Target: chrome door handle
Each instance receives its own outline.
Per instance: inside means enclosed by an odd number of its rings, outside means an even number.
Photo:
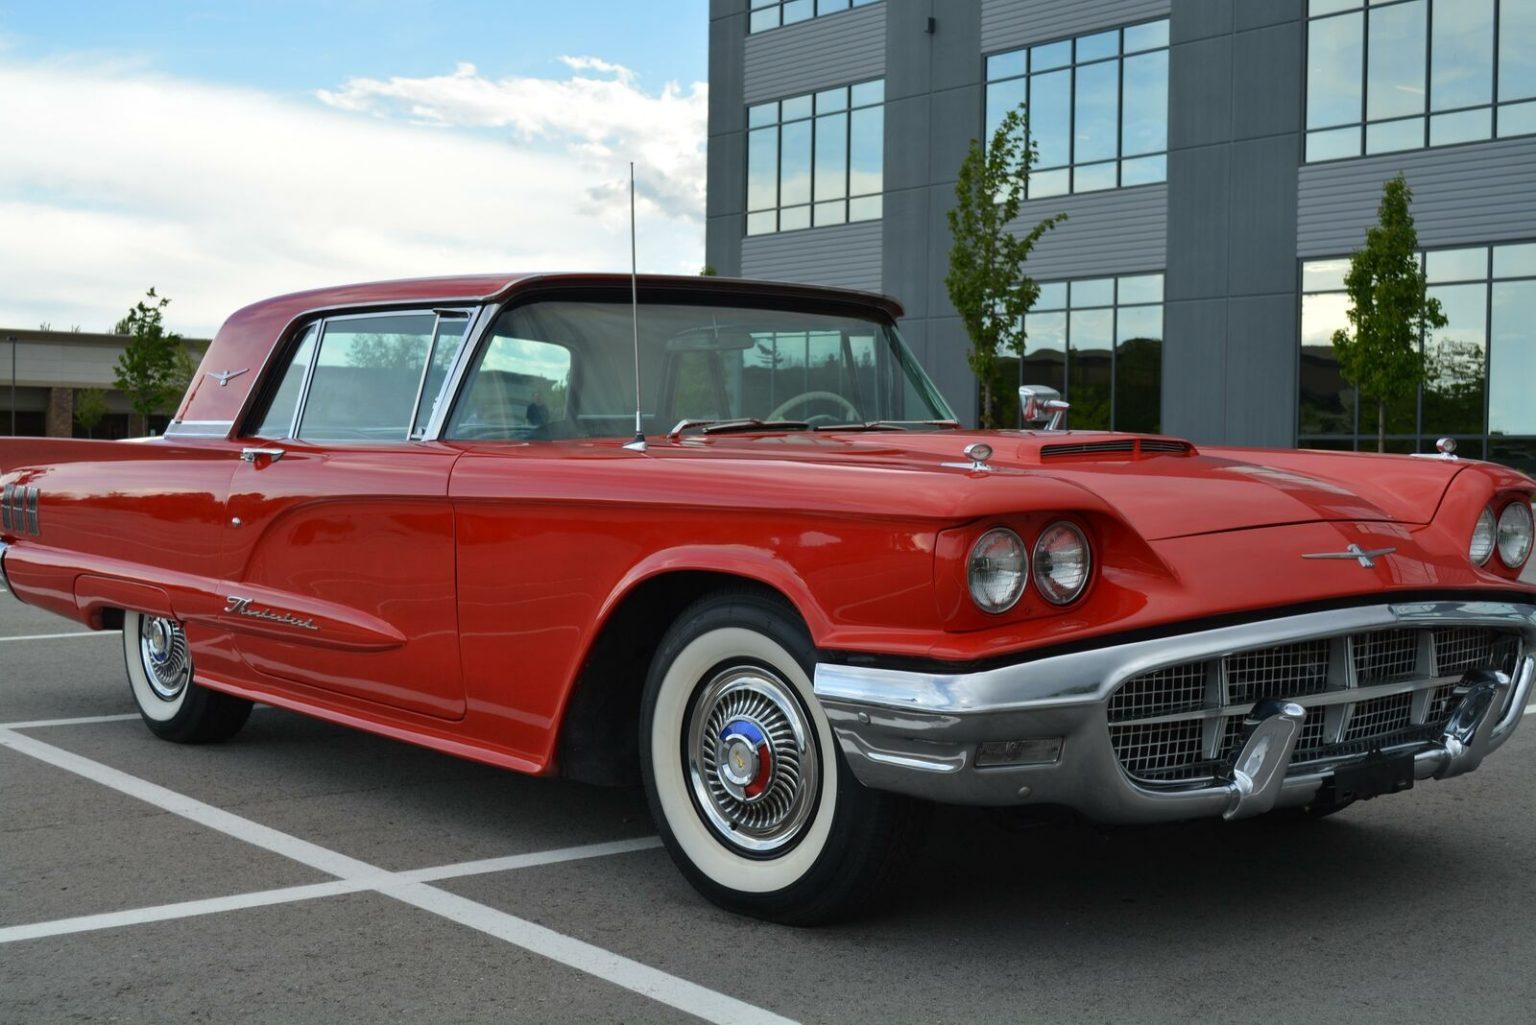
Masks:
[[[285,450],[280,448],[247,447],[242,449],[240,457],[245,463],[255,464],[258,459],[264,457],[274,463],[280,460],[285,454]]]

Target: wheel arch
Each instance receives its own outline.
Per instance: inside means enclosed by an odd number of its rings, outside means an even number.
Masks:
[[[647,672],[662,638],[685,609],[707,595],[733,589],[757,593],[781,602],[804,624],[813,641],[824,618],[796,577],[785,587],[787,573],[719,569],[721,558],[699,562],[674,561],[629,575],[605,605],[568,692],[559,722],[555,751],[557,771],[564,777],[601,785],[625,785],[639,782],[638,723],[641,697]]]

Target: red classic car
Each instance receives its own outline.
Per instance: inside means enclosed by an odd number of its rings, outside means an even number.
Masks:
[[[220,331],[166,436],[141,443],[0,439],[0,568],[20,600],[122,635],[132,693],[150,730],[178,743],[228,739],[260,701],[522,772],[644,786],[666,847],[699,891],[730,909],[784,921],[816,921],[851,909],[890,873],[924,800],[1006,806],[1065,806],[1107,822],[1334,813],[1352,802],[1470,771],[1520,723],[1536,667],[1536,589],[1518,580],[1532,546],[1532,479],[1499,466],[1454,458],[1198,448],[1180,438],[1058,430],[1064,404],[1042,389],[1023,394],[1030,430],[965,431],[899,339],[893,300],[841,290],[713,279],[640,278],[588,275],[530,275],[403,281],[289,295],[240,310]]]

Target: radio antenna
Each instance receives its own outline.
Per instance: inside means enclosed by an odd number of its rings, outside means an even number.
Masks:
[[[631,242],[631,297],[634,364],[635,418],[635,438],[623,447],[630,451],[644,452],[648,449],[643,428],[641,404],[640,361],[640,346],[638,322],[638,280],[637,263],[635,181],[634,162],[629,163],[629,187]]]

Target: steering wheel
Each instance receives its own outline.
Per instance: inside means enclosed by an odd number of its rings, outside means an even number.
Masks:
[[[786,419],[786,412],[799,406],[818,401],[824,401],[840,405],[846,412],[848,422],[858,422],[861,418],[855,406],[845,397],[837,393],[826,391],[808,391],[795,396],[782,403],[769,414],[768,420],[779,420]],[[808,419],[814,421],[836,422],[834,418],[828,414],[819,414]]]

